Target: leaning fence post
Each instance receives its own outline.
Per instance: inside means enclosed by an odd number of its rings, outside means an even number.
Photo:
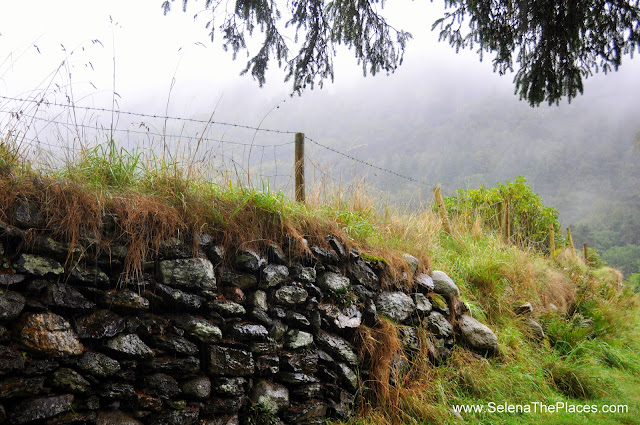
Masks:
[[[447,214],[443,199],[439,187],[436,187],[433,189],[436,200],[444,229],[447,234],[452,234],[449,220]]]
[[[295,196],[296,202],[305,203],[305,186],[304,163],[304,142],[305,138],[304,133],[296,133],[295,136]]]
[[[551,224],[550,227],[549,231],[550,245],[550,255],[552,259],[554,258],[555,254],[555,237],[553,224]]]
[[[573,241],[570,228],[568,226],[567,229],[567,236],[570,246],[572,255],[575,257],[576,255]]]
[[[501,225],[502,229],[503,239],[505,243],[508,243],[510,238],[510,231],[508,205],[508,199],[504,199],[502,206],[502,221]]]
[[[585,264],[588,265],[589,265],[588,255],[588,251],[587,244],[585,243],[583,244],[584,256]]]

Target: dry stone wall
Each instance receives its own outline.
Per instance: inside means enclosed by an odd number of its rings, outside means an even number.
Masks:
[[[32,231],[29,219],[22,217],[11,224],[0,222],[0,424],[197,424],[284,423],[289,424],[322,423],[328,418],[346,418],[358,403],[356,396],[370,377],[353,341],[358,326],[377,327],[382,315],[400,324],[402,340],[409,356],[420,343],[427,343],[431,359],[437,363],[445,360],[454,343],[463,343],[481,352],[492,353],[497,347],[496,337],[488,328],[467,315],[456,284],[443,272],[414,275],[414,291],[380,288],[384,270],[354,250],[348,251],[335,237],[327,236],[327,248],[311,246],[312,255],[297,259],[286,258],[280,246],[270,245],[265,252],[242,251],[227,253],[208,235],[199,235],[199,246],[194,250],[176,240],[167,240],[163,250],[147,263],[138,279],[126,279],[122,273],[127,247],[115,245],[99,251],[89,245],[70,248],[45,233]],[[420,342],[415,329],[421,323],[434,335],[428,342]],[[415,257],[405,256],[414,273],[419,265]]]

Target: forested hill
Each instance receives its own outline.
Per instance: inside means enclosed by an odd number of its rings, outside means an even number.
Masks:
[[[490,186],[521,176],[525,177],[533,190],[541,195],[545,204],[559,208],[561,225],[573,227],[576,244],[586,243],[598,249],[603,258],[626,274],[637,272],[640,253],[640,123],[637,119],[640,99],[634,91],[610,85],[606,77],[588,88],[589,97],[579,98],[572,103],[534,108],[518,100],[499,83],[478,86],[472,92],[452,82],[402,88],[381,84],[368,94],[361,89],[333,94],[328,105],[319,97],[313,111],[303,110],[293,114],[292,124],[306,129],[326,144],[350,153],[359,158],[425,182],[420,184],[377,172],[377,177],[364,166],[355,171],[368,176],[366,180],[389,192],[391,200],[416,204],[415,192],[422,189],[424,201],[433,185],[441,184],[446,195],[453,195],[458,188],[475,188],[482,184]],[[331,165],[337,158],[330,152],[319,150],[313,154],[318,161]],[[352,165],[342,161],[336,168],[348,169]]]

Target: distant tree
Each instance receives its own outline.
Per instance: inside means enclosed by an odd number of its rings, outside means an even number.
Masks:
[[[477,46],[481,60],[485,51],[494,54],[493,69],[501,74],[514,70],[514,57],[518,65],[514,80],[516,92],[533,106],[546,101],[550,104],[557,103],[564,95],[570,100],[583,92],[583,79],[599,71],[617,70],[624,56],[640,48],[640,14],[639,1],[605,0],[444,0],[446,7],[451,10],[433,24],[432,29],[440,28],[440,40],[448,41],[456,50]],[[281,68],[285,63],[285,81],[293,80],[293,93],[300,94],[307,86],[322,85],[325,79],[334,77],[333,62],[337,45],[343,44],[353,50],[364,73],[393,72],[400,65],[411,34],[391,26],[377,9],[384,6],[384,0],[289,0],[285,3],[275,0],[236,0],[232,4],[211,0],[205,0],[205,9],[212,13],[207,25],[212,41],[219,30],[223,38],[223,49],[232,51],[234,59],[239,51],[247,48],[245,35],[251,36],[257,27],[265,36],[259,51],[249,59],[243,73],[249,72],[263,86],[269,61],[275,59]],[[295,39],[288,43],[283,35],[283,27],[295,28]],[[173,1],[166,0],[162,5],[165,14],[169,12]],[[186,12],[188,0],[183,0],[182,7]]]

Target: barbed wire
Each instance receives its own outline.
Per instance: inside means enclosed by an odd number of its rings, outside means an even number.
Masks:
[[[161,133],[150,131],[144,131],[132,129],[114,129],[112,130],[101,127],[90,125],[64,122],[22,113],[20,116],[63,126],[73,129],[74,128],[108,131],[155,136],[164,138],[166,137],[178,139],[182,139],[202,141],[253,147],[259,148],[274,147],[274,148],[284,146],[291,145],[295,143],[294,141],[274,144],[257,144],[249,142],[241,142],[226,140],[209,138],[207,137],[169,134],[165,135]],[[0,112],[9,113],[6,111],[0,111]]]
[[[58,103],[49,101],[42,97],[40,100],[32,99],[18,98],[0,95],[0,99],[10,100],[10,101],[34,103],[38,105],[41,104],[56,106],[67,108],[72,108],[91,111],[112,113],[113,112],[124,115],[135,116],[149,118],[171,120],[186,122],[190,122],[209,125],[210,124],[247,129],[256,131],[267,132],[282,134],[295,134],[296,131],[270,129],[250,126],[241,124],[218,121],[197,119],[171,116],[167,115],[160,115],[140,113],[120,110],[115,111],[111,109]]]
[[[375,165],[363,160],[361,160],[350,155],[320,143],[314,140],[307,136],[305,136],[305,139],[323,148],[345,157],[351,160],[362,164],[367,166],[396,176],[404,179],[410,181],[421,184],[426,184],[426,183],[414,178],[406,176],[391,170]]]

